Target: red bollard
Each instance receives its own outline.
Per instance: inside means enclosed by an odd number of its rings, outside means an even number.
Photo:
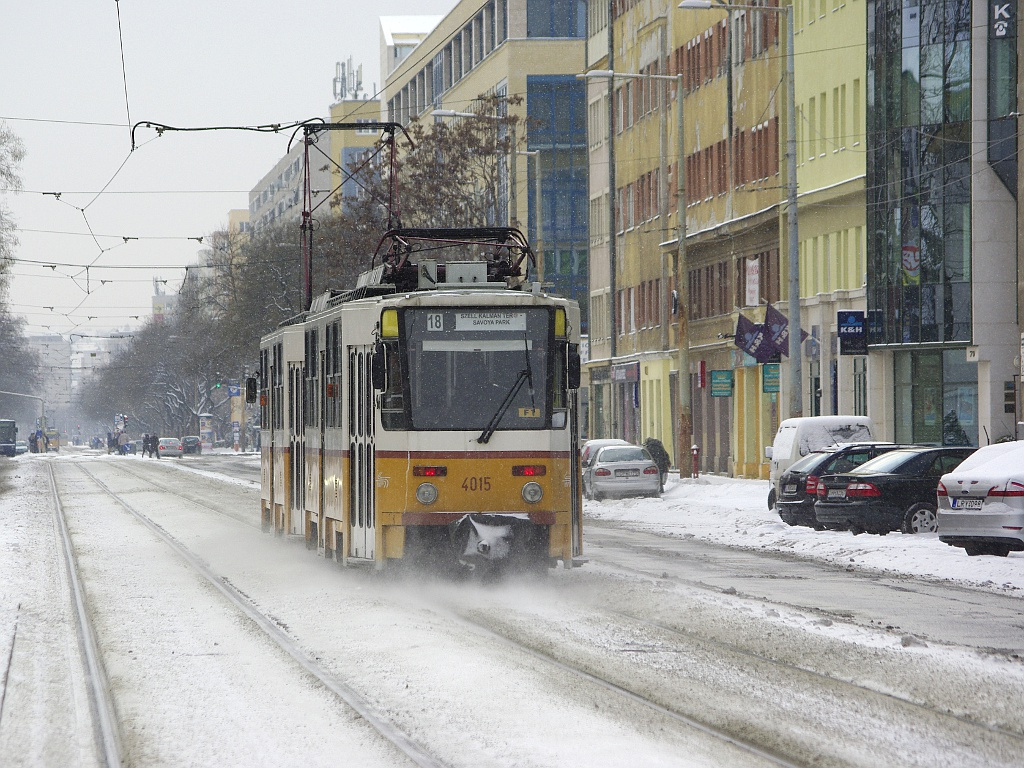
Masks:
[[[696,479],[699,475],[699,461],[700,449],[698,445],[694,444],[691,449],[692,455],[692,472],[691,477]]]

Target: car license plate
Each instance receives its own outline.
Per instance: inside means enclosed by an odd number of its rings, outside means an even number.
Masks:
[[[619,470],[615,470],[615,477],[639,477],[640,473],[640,469],[621,469]]]
[[[978,510],[982,509],[984,500],[979,498],[950,498],[950,508],[964,510]]]
[[[846,488],[839,488],[837,489],[828,489],[827,494],[828,499],[846,499]]]
[[[786,484],[784,487],[784,494],[792,494],[797,492],[797,484]]]

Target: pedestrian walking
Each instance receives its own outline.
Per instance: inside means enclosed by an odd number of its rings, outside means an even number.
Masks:
[[[130,439],[126,431],[122,431],[118,436],[117,442],[120,455],[127,455],[128,451],[128,444]]]
[[[658,467],[661,479],[661,490],[664,491],[666,481],[670,464],[670,457],[662,442],[655,438],[649,437],[644,441],[643,446],[648,452]]]
[[[159,437],[156,433],[151,436],[151,451],[155,456],[158,460],[160,458],[159,449]]]

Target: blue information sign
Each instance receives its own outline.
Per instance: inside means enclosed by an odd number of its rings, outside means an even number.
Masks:
[[[837,324],[841,355],[867,355],[867,331],[864,311],[844,311],[837,312]]]

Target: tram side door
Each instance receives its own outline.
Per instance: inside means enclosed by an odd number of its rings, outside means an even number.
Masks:
[[[291,472],[289,480],[290,502],[290,516],[289,534],[305,535],[305,501],[304,497],[305,481],[305,442],[304,438],[305,424],[305,393],[302,363],[289,364],[289,392],[288,415],[291,421],[290,440]]]
[[[370,363],[373,347],[368,345],[348,347],[348,421],[349,443],[349,558],[373,559],[375,555],[375,508],[374,393],[371,381]]]

